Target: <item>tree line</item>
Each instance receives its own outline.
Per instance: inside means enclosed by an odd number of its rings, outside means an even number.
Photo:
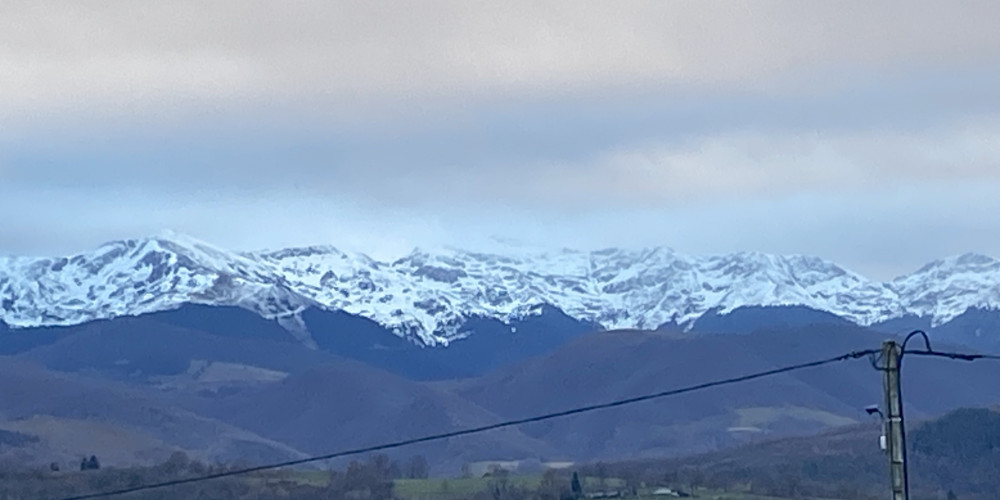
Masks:
[[[138,492],[114,497],[124,500],[182,500],[201,499],[224,500],[324,500],[335,499],[370,500],[391,500],[395,498],[394,481],[398,479],[424,479],[429,475],[429,464],[423,456],[416,456],[402,462],[393,460],[384,455],[373,455],[366,460],[351,462],[345,469],[328,471],[278,470],[215,479]],[[90,493],[109,491],[214,474],[241,469],[243,465],[208,464],[189,458],[184,452],[176,452],[161,464],[144,467],[92,467],[90,458],[83,459],[80,470],[61,471],[53,467],[28,467],[10,463],[0,464],[0,500],[33,500],[56,499]]]
[[[703,488],[742,492],[782,498],[812,497],[861,500],[885,498],[889,483],[887,458],[877,447],[877,431],[841,441],[805,440],[798,438],[772,441],[769,446],[748,446],[729,451],[695,457],[642,460],[590,465],[581,469],[581,473],[598,477],[616,477],[648,484],[670,485],[689,490]],[[911,498],[915,500],[996,500],[1000,491],[1000,413],[987,409],[960,409],[933,421],[914,423],[908,437]]]

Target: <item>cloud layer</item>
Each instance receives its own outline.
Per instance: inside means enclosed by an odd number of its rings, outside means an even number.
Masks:
[[[413,244],[480,244],[496,233],[554,245],[669,245],[690,251],[758,250],[815,253],[879,274],[899,272],[923,259],[966,250],[1000,253],[994,206],[986,194],[1000,187],[1000,39],[994,27],[1000,8],[995,2],[614,2],[601,5],[564,2],[269,2],[73,3],[39,1],[5,3],[0,32],[0,252],[60,252],[170,227],[241,248],[331,242],[378,252],[397,252]],[[890,243],[912,241],[901,258]],[[926,244],[926,235],[948,235]]]
[[[69,4],[44,0],[6,3],[0,26],[4,39],[0,53],[4,75],[0,106],[9,112],[69,108],[94,112],[104,105],[135,111],[189,105],[199,109],[208,102],[238,104],[261,100],[342,104],[359,99],[408,101],[415,97],[449,99],[457,93],[489,98],[498,94],[549,95],[580,91],[686,85],[785,90],[804,79],[813,85],[843,84],[861,71],[904,65],[936,65],[997,59],[1000,48],[993,21],[1000,16],[996,2],[839,2],[835,4],[804,4],[800,2],[619,2],[583,6],[570,2],[433,2],[411,3],[358,1],[273,3],[264,1],[139,3],[89,2]]]

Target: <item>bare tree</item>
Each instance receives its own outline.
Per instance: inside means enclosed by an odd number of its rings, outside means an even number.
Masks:
[[[411,479],[426,479],[429,475],[429,465],[427,459],[422,455],[417,455],[412,457],[407,464],[406,471],[406,476]]]

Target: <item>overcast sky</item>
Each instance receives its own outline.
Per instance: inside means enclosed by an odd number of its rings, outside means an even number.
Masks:
[[[199,2],[65,2],[3,1],[0,17],[0,254],[54,255],[87,250],[108,240],[151,235],[170,228],[236,250],[326,243],[390,258],[418,246],[493,247],[493,237],[547,247],[668,246],[692,254],[745,250],[819,255],[876,278],[892,278],[935,258],[970,251],[1000,256],[1000,40],[1000,3],[994,1],[778,2],[615,2],[474,1],[438,2]]]

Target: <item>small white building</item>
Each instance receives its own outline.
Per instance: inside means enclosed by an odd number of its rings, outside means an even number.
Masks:
[[[689,497],[690,495],[681,491],[671,489],[671,488],[662,487],[656,489],[652,491],[652,496],[663,497]]]

